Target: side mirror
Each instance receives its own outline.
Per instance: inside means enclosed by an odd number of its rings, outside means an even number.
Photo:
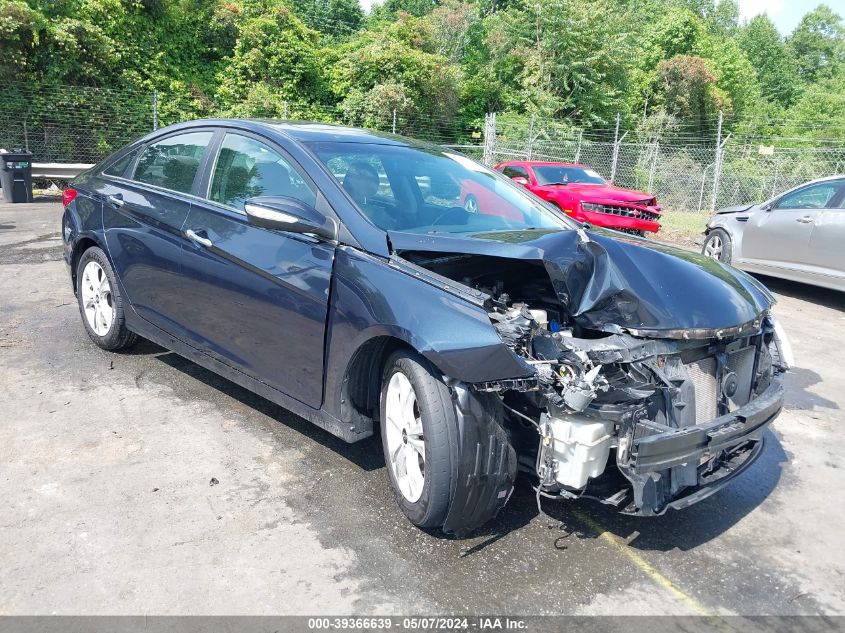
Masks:
[[[318,236],[330,240],[337,240],[337,226],[334,220],[327,217],[309,205],[295,198],[282,196],[253,197],[245,201],[244,209],[250,224],[264,228]]]
[[[527,178],[520,176],[516,176],[512,178],[513,182],[521,186],[525,187],[529,185],[529,182]]]

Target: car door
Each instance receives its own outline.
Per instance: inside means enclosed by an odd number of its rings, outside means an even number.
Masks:
[[[743,232],[741,253],[743,261],[775,269],[779,268],[798,269],[811,264],[815,256],[811,247],[811,238],[814,226],[823,210],[838,196],[841,186],[840,181],[825,181],[811,184],[786,194],[777,200],[767,209],[761,209],[751,214],[747,222],[747,227]]]
[[[319,407],[322,401],[324,341],[335,244],[309,236],[266,229],[250,225],[244,212],[244,201],[255,196],[289,196],[322,210],[328,205],[313,183],[282,149],[261,138],[245,133],[226,132],[220,140],[204,184],[207,200],[193,202],[184,230],[194,239],[184,250],[183,271],[189,282],[185,297],[186,320],[190,325],[189,342],[215,358],[310,406]]]
[[[845,277],[845,181],[838,181],[840,185],[840,191],[837,197],[823,210],[819,214],[813,226],[810,242],[810,250],[812,254],[811,265],[821,274],[837,277]]]
[[[106,242],[110,257],[131,304],[139,316],[170,333],[181,337],[185,330],[180,316],[184,282],[181,276],[181,253],[186,241],[182,228],[190,208],[190,195],[213,136],[213,129],[201,130],[173,134],[136,149],[124,164],[122,159],[103,172],[98,190],[103,200],[103,214]]]

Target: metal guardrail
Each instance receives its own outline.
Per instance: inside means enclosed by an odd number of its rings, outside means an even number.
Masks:
[[[70,180],[74,178],[84,171],[93,167],[93,164],[79,163],[34,163],[32,165],[32,177],[45,179]]]

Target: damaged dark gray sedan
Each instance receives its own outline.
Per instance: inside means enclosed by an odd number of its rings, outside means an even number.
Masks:
[[[583,227],[500,175],[459,154],[398,137],[332,126],[209,119],[162,129],[130,145],[79,177],[63,195],[65,255],[84,326],[93,342],[110,351],[131,346],[141,335],[291,410],[351,443],[380,431],[387,467],[399,507],[414,524],[462,534],[487,522],[508,502],[518,472],[524,472],[539,495],[563,500],[586,496],[610,504],[627,514],[656,515],[701,501],[744,471],[762,451],[764,428],[778,415],[783,401],[782,377],[790,362],[788,342],[769,312],[774,299],[759,282],[721,262],[626,235]],[[470,192],[477,205],[463,205]]]

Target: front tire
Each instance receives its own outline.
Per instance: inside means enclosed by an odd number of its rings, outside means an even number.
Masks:
[[[457,423],[455,409],[449,388],[436,373],[430,363],[416,353],[403,350],[395,353],[388,359],[383,376],[380,404],[381,434],[387,468],[397,503],[410,521],[420,527],[439,527],[443,525],[449,508],[453,479],[457,470],[457,449],[453,445]]]
[[[80,312],[84,326],[91,340],[102,349],[113,351],[130,347],[136,343],[137,335],[129,330],[125,324],[124,303],[118,287],[113,269],[104,251],[97,247],[91,247],[83,253],[79,260],[77,268],[77,296]]]
[[[724,229],[716,228],[711,231],[707,236],[702,247],[702,253],[707,256],[725,263],[730,263],[732,256],[732,241],[730,236]]]

